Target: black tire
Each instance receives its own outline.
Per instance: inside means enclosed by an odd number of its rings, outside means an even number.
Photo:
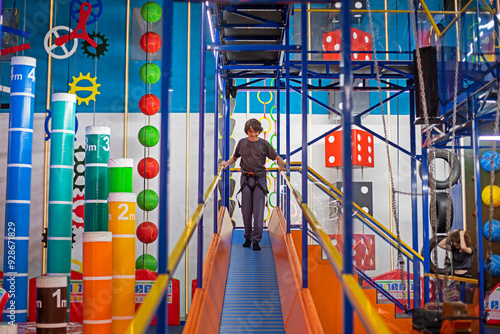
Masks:
[[[437,243],[434,243],[432,237],[429,241],[429,245],[430,263],[430,273],[433,274],[437,272],[438,274],[445,275],[446,271],[446,268],[438,268],[438,267],[433,261],[432,255],[433,251],[434,248],[438,246],[436,245],[447,236],[444,235],[438,235],[437,238]],[[449,269],[448,267],[448,275],[451,275],[451,265]],[[424,256],[424,250],[422,247],[421,251],[421,255]]]
[[[448,206],[448,194],[444,193],[436,193],[436,213],[437,229],[437,233],[446,233],[446,218]],[[450,224],[453,224],[454,210],[453,201],[451,201],[451,219]]]
[[[449,164],[451,169],[451,159],[453,159],[453,168],[451,171],[449,176],[444,180],[435,180],[436,185],[436,189],[448,189],[450,181],[451,178],[451,184],[452,186],[456,184],[460,178],[461,173],[460,164],[458,159],[456,155],[451,152],[447,150],[434,150],[435,154],[429,153],[428,158],[428,165],[435,159],[439,158],[445,160]],[[421,179],[422,177],[422,163],[420,163],[418,171]],[[430,184],[432,181],[432,175],[428,175]]]

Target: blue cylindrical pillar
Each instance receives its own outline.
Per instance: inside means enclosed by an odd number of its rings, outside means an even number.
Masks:
[[[31,183],[33,127],[33,120],[35,89],[36,58],[28,57],[13,57],[11,61],[11,85],[7,169],[7,181],[5,217],[4,266],[3,287],[11,296],[3,313],[3,321],[12,322],[27,322],[28,262]]]
[[[52,116],[50,158],[49,187],[48,220],[47,257],[47,276],[66,276],[69,284],[71,269],[72,229],[73,195],[74,140],[75,132],[76,95],[65,93],[57,93],[52,95]],[[69,297],[70,289],[67,289],[67,308],[69,317]]]

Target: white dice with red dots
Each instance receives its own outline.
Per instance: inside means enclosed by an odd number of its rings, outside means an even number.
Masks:
[[[374,156],[373,135],[372,135],[365,131],[357,129],[352,129],[352,165],[355,166],[374,167]],[[336,131],[325,137],[325,167],[340,167],[343,165],[342,150],[342,135],[343,131]]]
[[[365,32],[359,29],[351,28],[351,49],[352,53],[351,58],[353,60],[372,60],[372,56],[371,53],[358,53],[355,51],[363,51],[365,52],[372,51],[372,45],[371,34]],[[340,53],[327,53],[323,54],[323,60],[340,60],[341,56],[341,30],[337,30],[327,33],[323,33],[323,51],[336,51]]]

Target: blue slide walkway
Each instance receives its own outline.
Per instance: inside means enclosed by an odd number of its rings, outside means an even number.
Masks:
[[[253,251],[252,247],[248,248],[241,247],[245,240],[243,230],[235,229],[232,236],[232,242],[231,255],[220,326],[220,333],[285,333],[275,266],[268,231],[264,229],[263,238],[260,244],[262,251]]]

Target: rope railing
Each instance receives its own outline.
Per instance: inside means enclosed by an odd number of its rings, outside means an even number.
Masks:
[[[342,257],[333,244],[328,236],[319,223],[308,205],[302,202],[300,193],[293,187],[288,176],[284,175],[285,182],[298,203],[312,230],[318,239],[322,248],[325,252],[330,263],[343,287],[343,289],[353,308],[357,313],[367,332],[372,333],[389,333],[390,331],[359,285],[354,275],[343,273]]]
[[[136,314],[134,319],[127,330],[127,334],[145,333],[155,313],[167,291],[169,281],[179,262],[199,222],[203,215],[204,209],[208,200],[215,189],[220,178],[223,169],[219,168],[218,173],[214,177],[204,194],[203,202],[199,203],[195,211],[189,220],[183,232],[168,258],[168,266],[166,274],[159,274],[152,288],[146,297],[143,303]]]

